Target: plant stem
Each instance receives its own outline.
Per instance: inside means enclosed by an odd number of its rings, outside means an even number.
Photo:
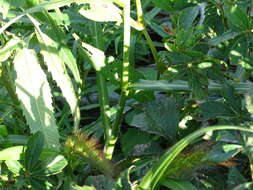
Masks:
[[[112,131],[109,115],[107,114],[109,110],[109,105],[108,92],[105,79],[101,71],[97,71],[96,73],[98,92],[100,108],[100,112],[102,117],[102,122],[104,127],[105,141],[105,156],[106,158],[110,158],[111,157],[107,155],[109,154],[110,156],[108,149],[109,145],[109,141]],[[100,49],[102,49],[103,43],[102,45],[102,40],[100,26],[98,23],[94,22],[95,42],[95,46]]]
[[[130,0],[126,0],[123,12],[124,22],[124,31],[123,52],[123,62],[122,69],[121,90],[121,94],[115,121],[112,127],[112,133],[110,137],[110,139],[107,150],[108,150],[107,158],[111,160],[113,153],[114,149],[118,136],[122,119],[124,109],[126,101],[129,91],[128,87],[129,85],[129,51],[131,35],[130,14]]]
[[[160,63],[158,53],[152,40],[145,26],[144,17],[142,9],[141,0],[136,0],[137,16],[138,24],[143,28],[142,32],[147,41],[147,42],[149,46],[154,59],[158,69],[157,80],[161,79],[160,78],[160,76],[163,70],[163,64]]]

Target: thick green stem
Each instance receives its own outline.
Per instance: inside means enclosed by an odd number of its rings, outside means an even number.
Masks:
[[[110,131],[112,130],[109,116],[108,114],[109,108],[108,89],[107,91],[106,81],[101,71],[97,71],[96,73],[97,81],[98,92],[100,108],[100,112],[102,117],[102,122],[104,127],[105,141],[105,157],[107,158],[111,158],[108,155],[109,140],[112,132]],[[102,38],[101,36],[102,32],[100,29],[100,25],[94,21],[95,44],[98,49],[102,49]]]
[[[109,143],[108,148],[108,159],[111,159],[113,154],[114,149],[118,136],[123,115],[123,113],[127,97],[129,92],[128,88],[129,84],[129,51],[131,34],[130,15],[130,0],[126,0],[123,12],[124,12],[124,32],[123,53],[123,59],[122,72],[122,76],[121,83],[122,81],[121,88],[121,94],[115,121],[112,127],[112,134],[111,134]]]
[[[161,79],[160,78],[160,76],[163,70],[163,64],[160,63],[158,53],[154,44],[145,26],[144,17],[142,9],[141,0],[136,0],[137,15],[138,23],[143,28],[142,32],[147,41],[147,42],[149,46],[154,59],[158,69],[157,80]]]

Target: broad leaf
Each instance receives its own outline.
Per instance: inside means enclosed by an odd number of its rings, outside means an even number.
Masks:
[[[123,152],[126,154],[133,149],[135,145],[140,144],[145,144],[150,142],[151,136],[148,134],[141,131],[137,129],[128,129],[128,130],[123,136],[121,140],[121,144]],[[131,139],[131,141],[128,140]]]
[[[23,168],[23,167],[20,163],[19,161],[15,160],[6,160],[5,163],[8,169],[15,174],[18,174],[16,175],[20,174],[20,173]]]
[[[35,176],[47,176],[54,175],[61,172],[66,166],[68,163],[66,159],[61,155],[57,155],[57,156],[49,158],[45,161],[42,161],[38,166],[39,169],[33,171],[32,174]]]
[[[232,168],[229,170],[227,183],[228,185],[228,189],[232,189],[239,185],[247,182],[247,181],[243,175],[244,174],[241,174],[239,170],[235,167],[233,168]]]
[[[15,146],[11,147],[4,149],[0,151],[0,160],[20,160],[24,149],[24,146]]]
[[[25,167],[27,170],[31,170],[37,163],[39,159],[41,153],[43,149],[44,141],[44,135],[39,130],[36,134],[31,137],[30,138],[27,143],[27,148],[25,152]]]
[[[162,98],[151,102],[147,102],[143,104],[143,108],[144,112],[139,113],[135,110],[127,115],[126,121],[130,126],[134,126],[140,128],[140,129],[150,133],[159,135],[173,141],[176,140],[177,136],[178,127],[179,119],[179,113],[177,109],[177,107],[174,100],[172,99],[166,98]]]
[[[239,28],[239,30],[245,30],[250,29],[250,25],[249,16],[248,17],[246,7],[244,7],[235,3],[226,2],[224,8],[225,15],[230,23],[236,28]]]
[[[208,119],[222,118],[226,118],[233,117],[234,115],[234,113],[227,104],[224,103],[219,101],[208,101],[199,105],[200,112],[203,114],[203,119],[207,120]]]
[[[122,22],[121,15],[121,10],[116,6],[112,3],[108,2],[104,2],[103,0],[97,0],[85,5],[79,11],[80,14],[89,19],[94,21],[101,22],[110,22],[108,21]]]
[[[52,104],[52,97],[49,85],[44,72],[41,68],[38,60],[34,51],[24,48],[18,52],[14,60],[14,68],[16,72],[16,78],[15,82],[16,88],[16,92],[21,102],[21,106],[26,119],[32,134],[36,133],[37,131],[41,131],[45,137],[45,146],[53,148],[59,148],[59,136],[56,125],[54,115]]]

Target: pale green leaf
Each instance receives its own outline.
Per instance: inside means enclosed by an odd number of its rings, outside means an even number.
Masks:
[[[14,50],[20,45],[21,41],[19,38],[12,38],[12,39],[8,41],[5,45],[6,46],[1,47],[0,50],[0,62],[3,62],[7,60],[11,55]]]
[[[20,160],[21,156],[21,155],[23,152],[24,146],[15,146],[11,147],[4,149],[0,151],[0,160]]]
[[[48,147],[55,148],[59,147],[59,136],[56,125],[54,115],[52,104],[52,97],[49,85],[44,72],[41,68],[37,59],[35,51],[24,48],[17,53],[14,60],[14,68],[16,72],[16,78],[15,82],[16,88],[16,92],[21,103],[22,108],[26,119],[31,131],[33,134],[40,130],[44,134],[45,138],[45,145]]]
[[[100,71],[104,66],[105,68],[105,57],[104,52],[99,49],[92,46],[83,42],[82,43],[82,47],[83,47],[86,54],[90,60],[94,67],[96,71]]]
[[[6,160],[5,163],[8,169],[15,174],[19,174],[23,167],[20,163],[19,161],[15,160]]]
[[[99,0],[100,1],[96,0],[98,1],[94,1],[87,6],[85,6],[79,10],[79,13],[85,17],[91,20],[99,22],[110,22],[108,21],[122,22],[121,15],[121,10],[111,2],[106,2]]]

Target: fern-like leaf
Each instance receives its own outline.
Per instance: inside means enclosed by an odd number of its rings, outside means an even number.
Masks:
[[[45,146],[52,148],[57,148],[60,146],[59,141],[59,136],[57,128],[55,121],[53,108],[52,105],[52,97],[49,85],[44,72],[40,67],[38,59],[34,50],[24,48],[24,49],[19,50],[15,57],[14,62],[14,68],[16,72],[16,77],[15,82],[16,88],[16,92],[21,103],[22,109],[28,124],[30,128],[31,133],[35,133],[40,130],[45,136]]]

